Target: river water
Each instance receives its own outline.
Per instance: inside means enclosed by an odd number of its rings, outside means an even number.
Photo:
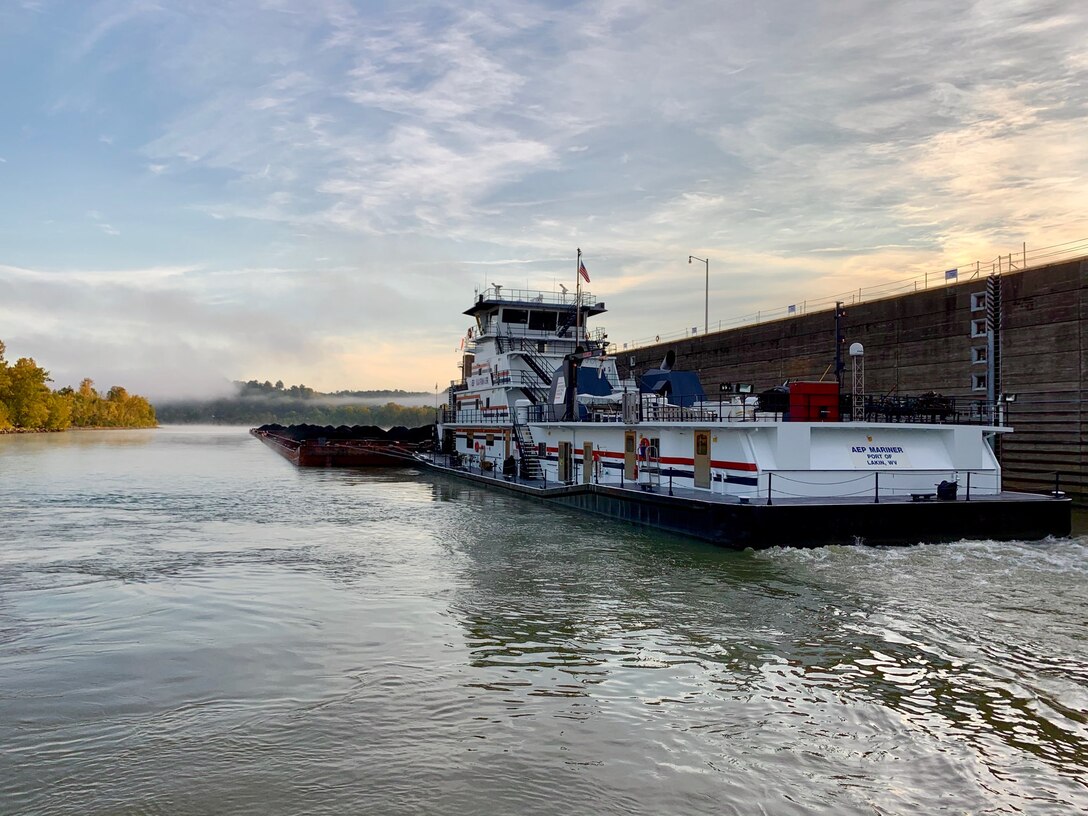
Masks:
[[[187,427],[0,437],[0,814],[932,814],[1069,814],[1088,808],[1088,538],[1015,544],[977,541],[893,549],[854,547],[736,552],[541,505],[426,473],[298,470],[240,429]]]

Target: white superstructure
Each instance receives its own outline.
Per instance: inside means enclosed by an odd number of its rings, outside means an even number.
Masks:
[[[1000,493],[1000,467],[989,440],[1003,430],[980,402],[964,406],[897,403],[885,413],[889,421],[840,421],[838,392],[824,384],[797,383],[778,410],[763,410],[756,395],[720,394],[708,399],[693,373],[674,371],[668,362],[650,372],[630,372],[622,379],[603,330],[586,331],[588,320],[606,310],[588,294],[550,293],[490,286],[465,313],[476,321],[466,335],[461,378],[450,385],[448,404],[438,424],[442,449],[470,468],[510,473],[516,462],[516,479],[531,484],[590,483],[664,492],[681,490],[717,501],[929,497],[940,482],[952,482],[978,496]]]

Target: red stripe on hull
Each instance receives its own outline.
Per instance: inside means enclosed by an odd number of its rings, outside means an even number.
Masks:
[[[755,473],[758,469],[754,463],[729,461],[725,460],[712,460],[710,464],[712,468],[736,470]],[[694,466],[694,459],[682,457],[661,457],[657,460],[662,464]],[[593,451],[604,458],[623,459],[625,455],[623,452],[616,452],[597,450]],[[558,454],[558,447],[548,447],[546,452]],[[582,448],[575,448],[576,458],[582,458]]]

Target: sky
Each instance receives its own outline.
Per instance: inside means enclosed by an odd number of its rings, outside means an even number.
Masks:
[[[548,290],[574,283],[578,247],[607,313],[598,319],[616,346],[701,325],[708,307],[710,323],[1006,253],[1088,238],[1088,6],[1083,0],[870,2],[866,0],[521,2],[352,2],[346,0],[2,0],[0,16],[0,329],[9,361],[28,355],[50,371],[56,388],[88,377],[158,399],[217,394],[229,380],[281,380],[322,390],[399,388],[431,391],[455,378],[474,290],[492,283]]]

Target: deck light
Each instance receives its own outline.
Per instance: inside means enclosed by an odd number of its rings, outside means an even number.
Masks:
[[[708,314],[709,292],[709,260],[697,257],[689,254],[689,265],[694,260],[704,263],[706,268],[705,295],[704,330],[704,334],[708,333]]]

